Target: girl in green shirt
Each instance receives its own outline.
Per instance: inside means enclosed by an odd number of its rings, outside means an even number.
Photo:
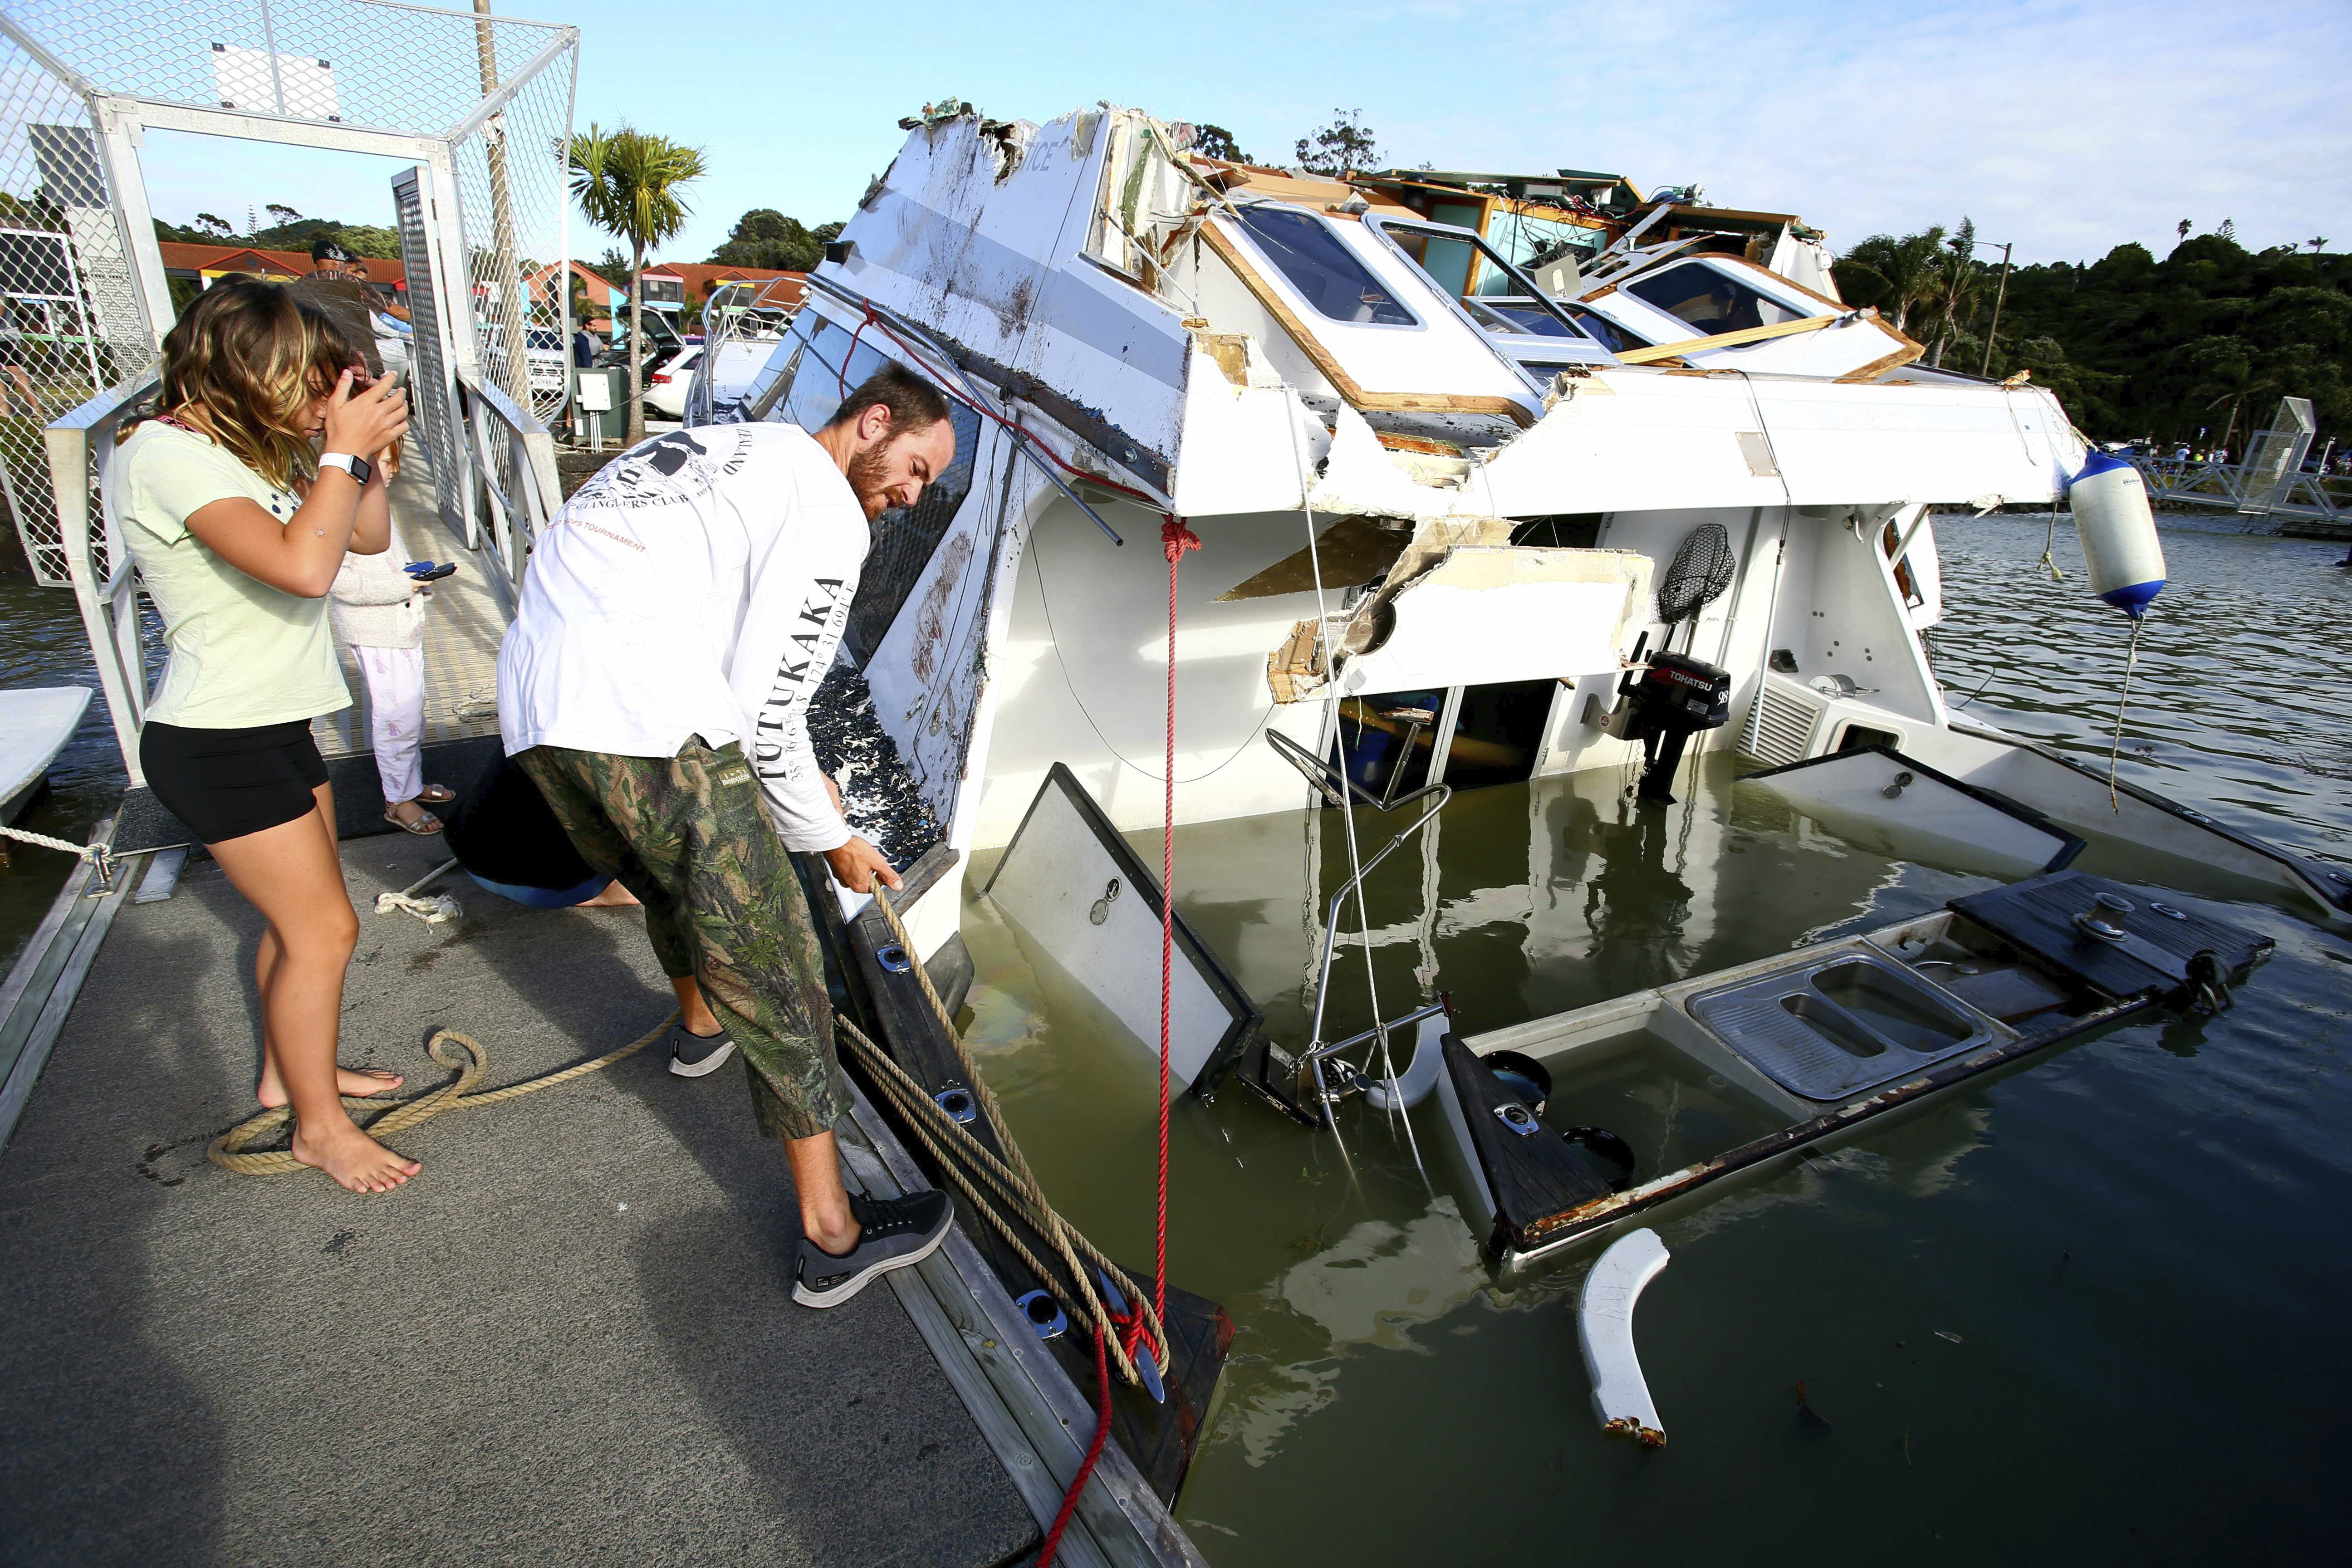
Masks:
[[[326,597],[347,549],[369,554],[388,548],[391,518],[384,478],[373,464],[407,427],[406,397],[389,378],[369,382],[357,353],[322,314],[275,284],[233,279],[203,292],[166,338],[160,410],[131,428],[106,473],[106,500],[163,620],[171,659],[141,734],[141,768],[159,801],[191,828],[268,922],[255,967],[263,1016],[262,1105],[292,1105],[294,1155],[356,1192],[389,1191],[421,1168],[379,1145],[350,1120],[340,1097],[379,1095],[399,1085],[397,1076],[341,1069],[336,1059],[341,987],[359,929],[338,862],[332,799],[309,721],[350,704],[328,631]]]

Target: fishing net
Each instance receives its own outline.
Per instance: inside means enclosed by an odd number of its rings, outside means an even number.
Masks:
[[[1693,530],[1682,542],[1655,588],[1659,620],[1671,626],[1691,617],[1727,591],[1737,564],[1726,529],[1718,523],[1705,523]]]

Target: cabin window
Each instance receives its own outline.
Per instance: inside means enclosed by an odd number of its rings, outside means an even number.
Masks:
[[[1792,308],[1722,272],[1702,263],[1685,263],[1625,284],[1624,291],[1673,315],[1708,336],[1807,319],[1814,312]]]
[[[1391,691],[1345,699],[1339,704],[1331,759],[1354,784],[1376,799],[1407,794],[1428,782],[1437,729],[1449,693],[1443,689]]]
[[[1576,321],[1580,328],[1612,353],[1621,353],[1630,350],[1649,346],[1646,341],[1589,308],[1572,302],[1561,301],[1559,307]]]
[[[1458,791],[1527,781],[1535,772],[1559,682],[1545,679],[1464,687],[1444,767],[1443,780]]]
[[[1557,317],[1531,300],[1517,299],[1481,299],[1465,297],[1463,305],[1482,328],[1489,331],[1512,334],[1529,334],[1552,338],[1575,339],[1579,334]]]
[[[1237,216],[1259,249],[1317,311],[1333,321],[1377,325],[1419,326],[1418,321],[1322,221],[1307,214],[1267,206],[1244,207]]]

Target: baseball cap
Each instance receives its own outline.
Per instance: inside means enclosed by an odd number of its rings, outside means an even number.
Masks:
[[[310,254],[313,260],[331,260],[340,263],[349,263],[356,258],[337,241],[331,237],[320,237],[312,246]]]

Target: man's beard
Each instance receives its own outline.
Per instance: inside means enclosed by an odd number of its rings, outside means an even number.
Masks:
[[[851,457],[845,476],[869,522],[876,521],[889,506],[886,491],[887,442],[882,442]]]

